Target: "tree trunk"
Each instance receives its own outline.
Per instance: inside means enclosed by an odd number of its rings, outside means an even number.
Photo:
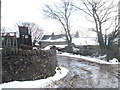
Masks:
[[[107,60],[107,61],[112,59],[117,56],[116,54],[118,53],[117,49],[118,49],[116,45],[108,44],[106,48]]]
[[[119,35],[118,46],[118,59],[120,63],[120,32],[119,30]]]
[[[73,52],[72,43],[71,45],[72,41],[72,38],[70,32],[70,30],[67,30],[69,31],[64,33],[66,33],[66,37],[68,46],[67,46],[66,50],[68,53],[72,53]],[[66,31],[66,30],[65,29],[65,31]]]
[[[71,45],[70,41],[68,41],[68,45],[66,49],[68,53],[72,53],[73,51],[72,45]]]
[[[100,48],[103,52],[106,51],[106,46],[101,32],[98,32],[98,40]]]
[[[106,52],[107,56],[107,61],[108,61],[114,58],[114,52],[110,50],[107,50],[107,54]]]

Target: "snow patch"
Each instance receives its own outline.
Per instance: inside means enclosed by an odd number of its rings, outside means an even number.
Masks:
[[[97,58],[93,58],[89,56],[75,55],[74,55],[70,53],[61,53],[63,54],[59,54],[57,55],[64,56],[73,57],[78,58],[92,62],[93,62],[101,64],[118,64],[119,63],[117,59],[115,58],[112,59],[114,60],[110,60],[110,62],[103,60],[101,60]]]
[[[118,63],[118,60],[115,58],[111,59],[113,60],[109,60],[110,63],[114,64]]]
[[[55,71],[56,71],[56,74],[54,76],[46,78],[47,79],[43,79],[31,81],[15,81],[6,83],[0,84],[0,90],[3,88],[44,88],[48,85],[54,82],[63,78],[67,75],[68,71],[68,69],[64,67],[60,66],[59,65],[60,70],[59,68],[58,70],[58,66]]]
[[[44,50],[49,50],[52,46],[56,46],[58,48],[63,48],[67,46],[68,45],[49,45],[45,47]]]

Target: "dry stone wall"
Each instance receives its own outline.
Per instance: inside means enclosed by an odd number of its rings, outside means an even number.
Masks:
[[[49,45],[67,45],[67,41],[58,41],[60,42],[52,41],[41,41],[39,42],[40,48],[44,48]]]
[[[19,81],[34,80],[46,78],[50,76],[53,76],[55,73],[55,69],[57,65],[56,51],[54,50],[49,50],[45,51],[41,50],[3,50],[2,53],[2,83],[12,81],[17,81],[15,80]]]

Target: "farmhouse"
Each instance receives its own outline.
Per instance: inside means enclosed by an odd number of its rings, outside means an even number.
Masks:
[[[44,48],[49,45],[66,45],[67,43],[65,35],[61,34],[62,35],[57,35],[51,34],[53,35],[44,35],[40,41],[39,42],[40,48]]]

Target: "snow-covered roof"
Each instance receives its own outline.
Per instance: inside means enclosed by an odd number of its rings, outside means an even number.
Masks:
[[[44,35],[42,39],[43,40],[49,40],[47,39],[51,40],[54,40],[59,39],[65,37],[65,35]]]
[[[74,43],[76,45],[98,45],[97,38],[98,37],[80,37],[76,38],[72,38],[72,43]],[[48,42],[53,42],[66,41],[66,39],[65,35],[44,35],[42,39],[41,40],[41,41],[45,42],[48,41],[46,42],[50,41]]]
[[[3,37],[7,35],[8,36],[16,36],[16,32],[4,32],[6,33],[2,33],[2,37]]]
[[[42,41],[46,41],[55,42],[53,41],[57,42],[62,41],[66,41],[65,35],[44,35],[41,40]]]

